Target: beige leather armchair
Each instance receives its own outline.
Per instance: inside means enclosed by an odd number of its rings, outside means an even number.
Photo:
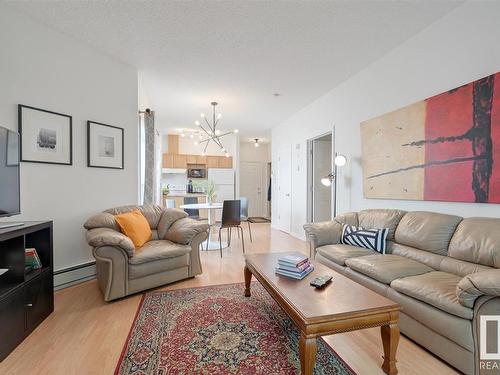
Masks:
[[[207,238],[208,224],[187,218],[186,212],[176,209],[165,209],[155,205],[144,206],[126,206],[110,209],[91,217],[83,226],[87,231],[87,240],[92,249],[96,262],[97,280],[105,300],[109,301],[138,292],[194,276],[203,273],[199,255],[200,244]],[[152,231],[152,239],[140,248],[136,250],[132,242],[128,237],[121,233],[113,215],[132,211],[138,208],[145,216]]]

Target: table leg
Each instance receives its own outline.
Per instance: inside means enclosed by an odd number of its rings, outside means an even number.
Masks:
[[[384,354],[384,360],[382,368],[385,373],[389,375],[396,375],[398,372],[396,365],[396,353],[400,335],[400,331],[396,320],[387,325],[381,327],[381,334],[383,346]]]
[[[250,289],[252,274],[250,270],[249,270],[247,266],[245,266],[244,269],[245,287],[244,297],[250,297],[251,295]]]
[[[301,367],[301,375],[312,375],[314,366],[315,365],[317,346],[317,341],[316,337],[306,337],[301,333],[299,341],[299,347]]]

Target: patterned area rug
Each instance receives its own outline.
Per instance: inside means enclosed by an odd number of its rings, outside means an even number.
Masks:
[[[166,374],[242,374],[247,375],[267,374],[300,374],[300,362],[298,352],[298,332],[292,322],[258,282],[252,282],[252,298],[243,297],[244,284],[235,284],[147,293],[143,298],[116,369],[115,374],[125,375]],[[323,340],[319,339],[316,365],[314,371],[315,375],[325,374],[351,375],[355,373]]]

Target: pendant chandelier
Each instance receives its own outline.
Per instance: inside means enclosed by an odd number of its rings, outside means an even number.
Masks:
[[[215,143],[217,147],[219,147],[226,157],[229,157],[230,155],[227,150],[224,146],[222,142],[221,138],[228,135],[238,133],[238,129],[224,133],[217,129],[218,123],[222,115],[216,113],[216,106],[219,104],[215,101],[211,103],[213,109],[212,122],[210,123],[205,114],[201,113],[202,122],[198,121],[199,120],[195,121],[196,126],[197,126],[201,129],[200,134],[200,140],[195,142],[196,144],[205,145],[201,156],[205,156],[208,147],[211,142]]]

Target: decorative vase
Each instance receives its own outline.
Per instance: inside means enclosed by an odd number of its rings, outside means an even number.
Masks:
[[[212,204],[213,196],[209,195],[207,195],[206,198],[207,203],[210,205]]]

